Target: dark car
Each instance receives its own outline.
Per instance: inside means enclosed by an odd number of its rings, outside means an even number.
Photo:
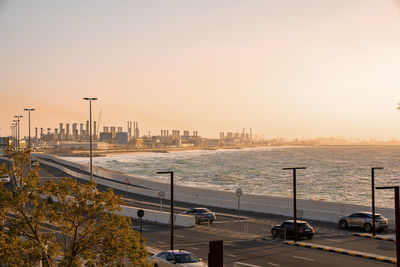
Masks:
[[[354,213],[349,216],[341,216],[338,220],[339,226],[344,229],[350,227],[354,227],[363,228],[365,231],[370,232],[372,231],[372,213],[370,212],[356,212],[358,213]],[[375,214],[375,228],[377,232],[379,232],[387,229],[388,227],[388,220],[383,216],[379,214]]]
[[[271,230],[271,234],[275,237],[279,237],[277,236],[284,237],[293,237],[294,220],[287,220],[282,223],[283,224],[273,226]],[[299,239],[303,237],[309,239],[313,238],[314,232],[314,228],[310,226],[309,222],[298,220],[296,223],[297,234],[296,235]]]
[[[216,216],[215,213],[206,208],[201,208],[201,207],[199,208],[194,208],[187,210],[189,211],[184,212],[184,214],[191,215],[195,216],[195,220],[196,224],[198,224],[202,222],[209,222],[211,223],[216,220]]]

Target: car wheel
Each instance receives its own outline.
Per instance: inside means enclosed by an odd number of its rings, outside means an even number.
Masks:
[[[271,232],[271,233],[273,237],[277,237],[278,235],[277,230],[276,229],[272,229]]]
[[[341,220],[339,224],[340,226],[340,228],[344,229],[348,228],[348,226],[347,221],[343,220]]]
[[[198,226],[200,224],[200,220],[198,219],[196,219],[195,222]]]
[[[158,265],[156,264],[154,264],[154,267],[158,267]]]
[[[371,232],[372,230],[372,225],[368,223],[364,224],[364,227],[363,227],[366,232]]]
[[[313,238],[313,236],[308,236],[307,239],[309,239],[309,240]]]

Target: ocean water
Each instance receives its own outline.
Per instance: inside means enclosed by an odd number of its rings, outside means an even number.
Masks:
[[[292,171],[281,169],[287,167],[306,167],[306,170],[297,170],[297,197],[303,199],[324,200],[334,202],[365,205],[371,205],[371,167],[383,167],[384,169],[375,171],[375,186],[400,185],[400,147],[392,146],[325,146],[323,147],[273,147],[234,149],[182,151],[166,153],[136,153],[113,155],[93,158],[93,165],[120,172],[147,178],[153,180],[169,182],[169,175],[157,175],[156,171],[174,170],[174,182],[181,185],[230,191],[234,194],[237,188],[241,188],[244,194],[254,194],[284,197],[292,197]],[[376,190],[376,205],[383,207],[394,207],[394,190]],[[83,164],[89,164],[89,157],[66,157],[64,159]]]

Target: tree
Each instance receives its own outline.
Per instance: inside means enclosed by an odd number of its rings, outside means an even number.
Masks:
[[[6,173],[16,177],[13,191],[7,190],[4,186],[0,186],[0,218],[2,222],[0,226],[0,262],[12,266],[30,266],[42,260],[44,266],[80,266],[84,265],[89,266],[149,266],[146,260],[148,256],[146,249],[139,241],[139,234],[130,228],[129,219],[117,214],[123,201],[120,196],[115,195],[111,189],[104,192],[98,192],[95,181],[90,181],[84,184],[70,178],[61,179],[57,181],[51,180],[41,185],[39,174],[39,167],[30,168],[28,153],[12,153],[13,163],[8,169],[4,164],[0,169],[0,173]]]

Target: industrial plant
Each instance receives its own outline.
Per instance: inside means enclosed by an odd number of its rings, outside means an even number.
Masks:
[[[198,131],[178,130],[160,130],[160,135],[141,134],[139,127],[139,123],[135,121],[128,121],[125,129],[121,126],[103,126],[101,132],[97,121],[93,122],[92,129],[90,130],[90,121],[83,123],[59,123],[59,128],[54,128],[34,127],[34,132],[30,139],[31,146],[33,150],[42,149],[79,150],[87,150],[90,146],[90,131],[92,132],[92,147],[96,150],[121,149],[161,149],[165,148],[218,147],[227,146],[248,145],[252,144],[252,130],[247,134],[243,128],[242,132],[221,132],[219,139],[202,138],[198,135]],[[19,147],[23,147],[29,142],[29,137],[20,138]],[[18,136],[15,129],[10,138],[11,143],[17,142]]]

